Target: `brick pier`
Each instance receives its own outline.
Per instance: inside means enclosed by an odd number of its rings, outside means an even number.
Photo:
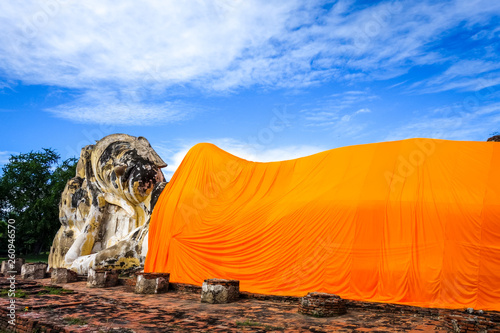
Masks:
[[[325,293],[311,292],[302,298],[299,305],[298,312],[303,314],[310,315],[317,317],[330,317],[339,315],[343,315],[347,312],[346,310],[345,301],[337,295]]]

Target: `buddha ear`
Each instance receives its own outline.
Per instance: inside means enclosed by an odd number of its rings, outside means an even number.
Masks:
[[[140,145],[139,146],[138,153],[142,156],[156,165],[157,167],[162,168],[167,166],[167,162],[166,164],[162,159],[154,150],[147,139],[141,136],[140,135],[137,139]]]

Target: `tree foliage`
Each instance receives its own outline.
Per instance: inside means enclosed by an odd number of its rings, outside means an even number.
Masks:
[[[60,226],[58,218],[58,206],[61,194],[67,181],[75,175],[76,164],[77,160],[73,157],[58,164],[60,157],[53,149],[43,149],[42,151],[25,153],[11,156],[8,163],[2,169],[3,173],[0,179],[0,219],[6,221],[10,219],[15,219],[16,235],[16,252],[20,254],[36,254],[49,249],[54,236]],[[8,248],[2,245],[2,249]]]

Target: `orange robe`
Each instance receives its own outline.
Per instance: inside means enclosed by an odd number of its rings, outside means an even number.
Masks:
[[[240,290],[257,293],[301,296],[313,291],[333,293],[349,299],[397,303],[427,307],[468,308],[500,311],[500,143],[453,141],[429,139],[411,139],[338,148],[310,156],[281,162],[259,163],[243,160],[207,143],[198,144],[191,149],[161,195],[152,215],[149,233],[149,246],[145,267],[146,272],[170,272],[172,281],[199,285],[207,278],[240,279]]]

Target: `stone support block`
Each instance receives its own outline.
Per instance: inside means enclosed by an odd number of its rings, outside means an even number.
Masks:
[[[21,270],[21,278],[26,280],[43,279],[45,278],[45,274],[47,270],[48,265],[45,263],[26,263],[22,265]]]
[[[347,312],[344,300],[340,296],[332,294],[316,292],[311,292],[301,299],[299,306],[298,312],[304,314],[316,317],[330,317],[344,314]]]
[[[11,267],[12,262],[8,260],[2,261],[1,268],[1,273],[5,276],[9,276],[12,274],[18,275],[21,274],[22,265],[25,264],[25,260],[22,258],[15,258],[14,261],[13,267]],[[17,272],[15,273],[7,273],[9,272]]]
[[[136,272],[137,279],[135,289],[135,293],[142,294],[156,294],[168,292],[170,273],[152,273]]]
[[[51,272],[51,282],[54,284],[60,284],[76,282],[78,280],[78,276],[76,272],[68,269],[66,268],[53,268]]]
[[[118,273],[116,270],[100,269],[94,269],[90,268],[88,274],[87,287],[92,288],[106,288],[116,286],[118,281]]]
[[[229,303],[234,301],[239,298],[239,280],[210,279],[204,281],[202,287],[201,298],[201,302],[208,303],[216,304]]]

